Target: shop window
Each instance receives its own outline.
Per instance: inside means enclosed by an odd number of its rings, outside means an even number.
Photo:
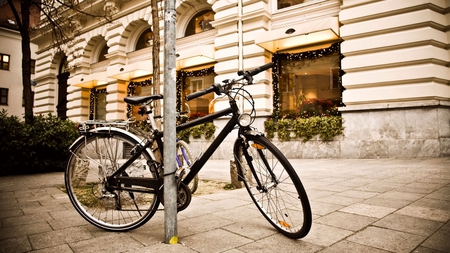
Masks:
[[[278,9],[286,8],[294,5],[300,4],[306,1],[304,0],[278,0],[277,3]]]
[[[214,16],[215,12],[211,10],[204,10],[195,15],[189,22],[185,32],[185,36],[188,36],[203,32],[209,30],[213,29],[212,25],[209,23],[214,20]]]
[[[107,95],[106,88],[94,88],[91,90],[90,101],[90,114],[89,119],[92,120],[106,120],[106,113],[107,98],[106,100]]]
[[[154,94],[154,88],[152,84],[152,80],[150,79],[146,79],[148,80],[138,81],[130,81],[127,88],[127,96],[143,96],[150,95]],[[133,106],[129,104],[127,104],[127,117],[130,118],[134,117],[138,120],[143,120],[142,116],[138,114],[138,110],[141,106]]]
[[[101,50],[98,58],[98,62],[104,61],[107,60],[106,56],[108,53],[109,47],[105,44],[102,48]]]
[[[0,88],[0,105],[8,105],[8,89],[6,88]]]
[[[10,62],[10,55],[5,54],[1,54],[0,52],[0,69],[5,70],[9,70]]]
[[[340,79],[340,54],[338,45],[327,49],[299,54],[278,54],[278,63],[281,67],[278,74],[278,88],[276,96],[273,100],[278,101],[279,109],[282,117],[303,117],[318,116],[321,114],[332,114],[337,112],[337,107],[342,105],[342,89]]]
[[[138,39],[135,50],[137,51],[138,50],[146,48],[151,46],[152,45],[152,41],[153,33],[150,27],[142,33]]]
[[[204,69],[192,71],[179,71],[177,74],[177,88],[178,98],[177,106],[179,111],[185,111],[186,103],[189,107],[190,111],[190,119],[195,118],[206,115],[210,113],[210,109],[211,103],[214,98],[214,93],[210,93],[203,96],[190,101],[185,101],[185,96],[192,93],[206,88],[210,86],[214,83],[214,79],[215,75],[214,71],[214,67],[210,67]]]

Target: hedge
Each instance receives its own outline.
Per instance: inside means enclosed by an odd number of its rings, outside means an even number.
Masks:
[[[62,120],[50,114],[46,115],[35,116],[32,124],[26,124],[23,120],[16,116],[8,116],[7,111],[3,109],[0,113],[0,175],[40,173],[54,171],[63,171],[69,154],[68,148],[78,136],[78,132],[76,129],[76,123],[69,120]]]

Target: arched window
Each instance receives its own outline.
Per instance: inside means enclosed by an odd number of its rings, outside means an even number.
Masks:
[[[189,36],[195,34],[212,29],[213,28],[211,24],[209,22],[214,21],[214,16],[215,12],[211,10],[205,10],[196,14],[189,22],[185,32],[185,36]]]
[[[106,60],[107,60],[106,55],[108,53],[109,47],[105,44],[102,48],[98,57],[98,62],[100,62]]]
[[[147,28],[149,29],[144,30],[144,32],[142,33],[137,41],[137,43],[135,49],[136,51],[142,49],[146,48],[151,46],[153,34],[151,28]]]
[[[309,0],[278,0],[277,3],[278,1],[277,5],[278,9],[286,8],[291,6],[303,3]]]

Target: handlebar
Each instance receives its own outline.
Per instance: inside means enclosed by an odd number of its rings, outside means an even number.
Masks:
[[[211,86],[205,89],[189,94],[185,96],[186,101],[188,101],[194,99],[212,92],[215,92],[219,96],[222,92],[223,94],[222,86],[220,83],[218,84],[214,84]],[[244,77],[240,80],[245,79],[247,80],[249,84],[253,81],[253,76],[261,72],[273,67],[275,65],[271,62],[266,64],[249,71],[239,71],[237,75],[242,76]],[[234,82],[228,83],[230,82],[226,82],[225,85],[230,84],[234,84]]]

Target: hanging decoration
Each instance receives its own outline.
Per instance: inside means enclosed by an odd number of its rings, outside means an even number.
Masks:
[[[275,64],[272,70],[273,96],[273,117],[276,121],[281,118],[281,105],[279,89],[279,76],[281,73],[281,60],[300,61],[308,59],[316,59],[322,57],[328,56],[340,51],[340,42],[334,44],[327,48],[322,49],[313,51],[309,51],[298,53],[275,53],[272,57],[272,62]],[[341,70],[340,73],[340,77],[345,73]],[[339,57],[343,58],[342,53]],[[341,82],[341,78],[339,78],[339,82]],[[342,68],[339,66],[340,69]],[[342,87],[342,85],[339,86]]]
[[[140,82],[130,81],[127,88],[127,96],[131,96],[135,95],[135,88],[137,87],[141,87],[148,86],[152,85],[152,80],[150,79],[148,79]],[[127,104],[127,117],[129,118],[133,116],[132,110],[132,106],[129,104]]]
[[[214,66],[211,67],[199,70],[189,71],[185,71],[183,70],[177,71],[176,88],[176,99],[177,97],[176,107],[177,111],[181,111],[181,103],[182,99],[181,97],[182,91],[186,89],[186,77],[198,77],[210,75],[215,73],[214,70]]]
[[[90,94],[90,101],[89,120],[94,120],[95,112],[97,109],[97,105],[96,101],[98,101],[99,94],[105,93],[106,95],[106,89],[102,89],[92,88]]]

